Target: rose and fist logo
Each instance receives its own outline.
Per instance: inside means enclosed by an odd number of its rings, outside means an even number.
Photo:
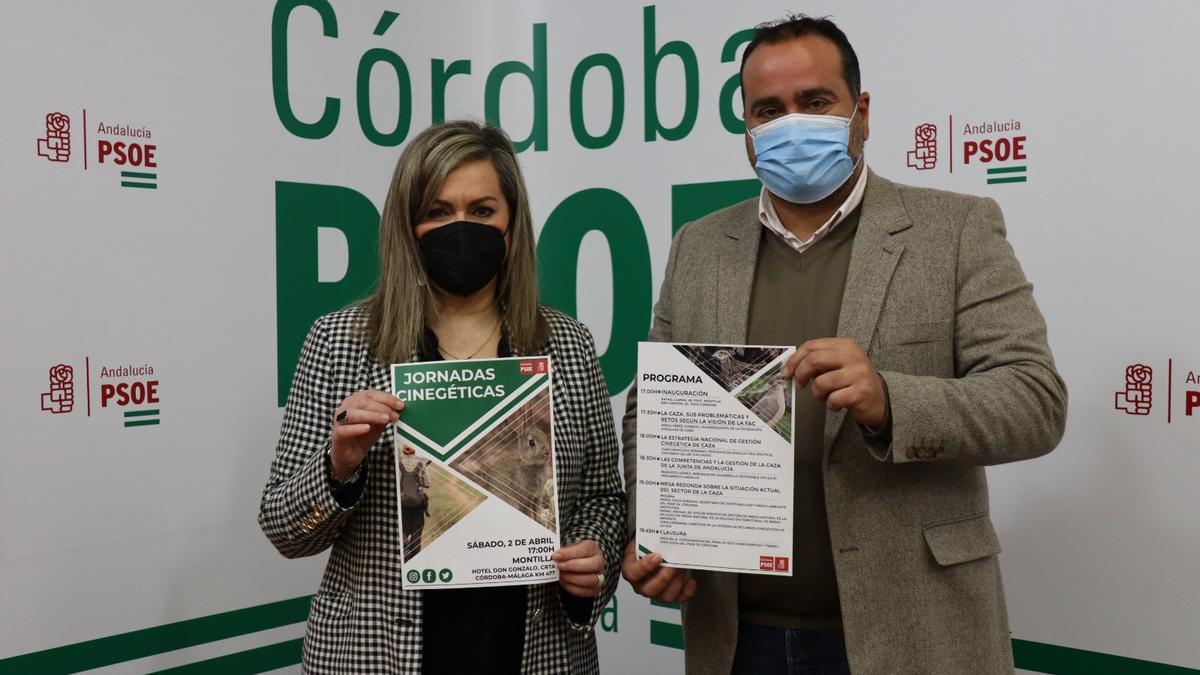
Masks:
[[[37,154],[54,162],[69,162],[71,152],[70,143],[70,117],[57,111],[46,115],[46,137],[37,139]]]
[[[1115,408],[1131,415],[1149,415],[1152,408],[1152,398],[1153,370],[1150,366],[1142,364],[1134,364],[1127,367],[1125,373],[1125,389],[1115,393]]]
[[[55,414],[68,413],[73,410],[74,396],[73,368],[65,364],[58,364],[49,369],[49,383],[50,391],[41,393],[41,409]]]
[[[936,167],[937,159],[937,126],[931,123],[922,123],[914,129],[914,149],[907,152],[907,166],[920,170],[928,170]]]

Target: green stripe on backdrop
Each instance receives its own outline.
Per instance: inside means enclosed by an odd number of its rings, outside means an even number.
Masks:
[[[679,649],[684,649],[684,642],[682,626],[678,624],[654,620],[650,620],[650,640],[651,644]]]
[[[1123,675],[1136,673],[1140,675],[1180,675],[1200,672],[1199,670],[1043,643],[1014,639],[1013,644],[1015,666],[1020,669],[1056,675]]]
[[[311,595],[288,600],[201,617],[0,660],[0,673],[72,673],[125,662],[306,621]],[[1056,675],[1109,675],[1135,673],[1150,675],[1182,675],[1200,672],[1195,669],[1043,643],[1013,639],[1015,666],[1023,670]],[[213,658],[157,672],[192,675],[202,673],[258,673],[298,664],[301,658],[302,639],[295,639]],[[680,649],[684,646],[682,628],[678,623],[650,620],[650,644]],[[671,607],[666,603],[651,603],[656,606]]]
[[[1026,171],[1027,166],[1013,166],[1009,167],[1005,167],[991,168],[987,169],[987,174],[991,175],[1009,173],[1017,173]]]
[[[27,654],[0,660],[0,673],[36,673],[43,674],[72,673],[130,661],[181,649],[306,621],[311,595],[243,609],[230,611]]]
[[[1028,181],[1025,176],[1020,176],[1018,177],[992,178],[987,179],[987,184],[1019,183]]]
[[[156,671],[150,675],[248,675],[270,671],[301,663],[303,639],[297,639],[206,660],[174,668]]]
[[[124,412],[124,418],[134,417],[156,415],[160,414],[160,410],[156,409],[145,409],[141,410],[133,410]]]
[[[121,171],[120,173],[121,177],[126,178],[151,179],[156,179],[156,173],[139,172],[129,171]]]

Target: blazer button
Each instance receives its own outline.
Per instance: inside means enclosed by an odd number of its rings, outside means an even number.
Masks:
[[[907,459],[917,459],[917,451],[913,448],[909,448],[906,453]]]

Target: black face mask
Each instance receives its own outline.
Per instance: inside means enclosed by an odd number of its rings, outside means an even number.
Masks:
[[[505,237],[497,228],[470,221],[456,221],[431,230],[418,240],[428,275],[443,290],[458,296],[465,297],[481,289],[498,275],[503,266],[506,254]]]

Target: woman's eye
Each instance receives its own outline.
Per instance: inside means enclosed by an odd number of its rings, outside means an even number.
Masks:
[[[440,208],[436,208],[431,210],[427,214],[427,219],[437,219],[445,217],[445,210]]]
[[[495,213],[494,209],[490,207],[480,207],[476,209],[475,214],[479,217],[489,217]]]

